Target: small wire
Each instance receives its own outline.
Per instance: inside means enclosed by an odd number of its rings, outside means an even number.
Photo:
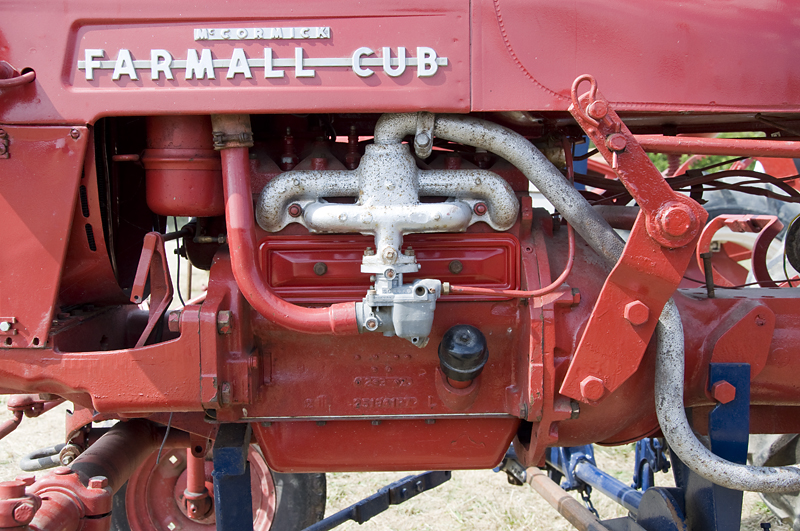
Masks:
[[[167,439],[170,431],[172,418],[173,416],[173,412],[170,412],[168,422],[165,433],[164,439],[163,439],[158,452],[156,461],[156,465],[159,465],[160,457]]]
[[[182,296],[180,286],[180,265],[181,261],[180,248],[180,237],[176,241],[177,268],[176,269],[176,290],[180,301],[183,306],[186,305]],[[177,218],[173,216],[173,222],[175,231],[178,232]]]
[[[573,161],[581,161],[585,160],[598,153],[599,153],[599,149],[594,149],[586,153],[581,155],[573,156]]]
[[[732,286],[725,286],[713,284],[714,288],[725,289],[735,289],[747,287],[755,285],[760,285],[760,282],[752,282],[744,284]],[[684,275],[683,278],[692,282],[694,282],[702,285],[706,285],[706,282],[697,280]]]
[[[789,287],[795,287],[792,285],[792,281],[789,277],[789,276],[786,264],[787,262],[787,258],[786,253],[784,248],[782,264],[783,267],[783,271],[786,277],[786,281],[789,285]]]

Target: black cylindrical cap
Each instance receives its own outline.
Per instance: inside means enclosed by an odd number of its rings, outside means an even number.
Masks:
[[[480,374],[488,358],[488,350],[485,338],[481,331],[470,325],[462,325],[452,326],[444,335],[438,349],[441,370],[449,379],[460,382],[473,380]]]

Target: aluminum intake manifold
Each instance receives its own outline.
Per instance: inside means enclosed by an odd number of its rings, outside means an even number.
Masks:
[[[435,302],[441,292],[441,282],[437,280],[418,280],[411,284],[403,284],[402,274],[418,272],[419,266],[414,255],[402,252],[403,235],[412,233],[461,232],[473,223],[484,221],[496,230],[508,230],[516,220],[520,204],[507,182],[492,172],[484,170],[419,170],[408,146],[399,140],[368,145],[357,170],[292,171],[281,174],[265,186],[258,201],[256,219],[262,229],[272,232],[279,231],[290,223],[300,223],[312,232],[372,234],[375,239],[375,252],[365,251],[361,271],[375,276],[375,283],[356,310],[361,331],[379,331],[387,335],[398,335],[421,347],[425,345],[432,325]],[[417,153],[429,155],[433,137],[432,130],[424,131],[416,137],[428,138],[427,147],[417,144]],[[356,197],[354,204],[329,203],[324,197]],[[420,203],[420,196],[445,196],[446,202]],[[418,123],[433,126],[433,115],[419,112]],[[381,134],[376,127],[376,138]]]

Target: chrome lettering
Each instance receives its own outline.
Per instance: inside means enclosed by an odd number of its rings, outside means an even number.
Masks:
[[[84,53],[85,61],[84,60],[85,68],[85,80],[94,80],[93,73],[94,68],[101,68],[101,61],[96,61],[93,59],[104,57],[105,53],[103,49],[86,49]]]
[[[129,50],[125,49],[120,49],[117,57],[112,76],[112,80],[119,80],[122,75],[127,75],[132,80],[138,80],[132,57]]]
[[[173,75],[171,71],[172,56],[167,50],[159,49],[151,50],[150,58],[151,80],[158,80],[161,72],[163,72],[167,80],[173,80]]]
[[[185,69],[185,75],[184,79],[188,80],[193,78],[200,79],[206,78],[209,79],[215,79],[214,67],[210,49],[203,49],[199,60],[196,49],[188,49]]]
[[[372,55],[374,52],[373,50],[367,47],[361,47],[356,50],[353,54],[352,59],[352,69],[358,76],[363,77],[368,77],[372,75],[374,71],[368,68],[363,68],[361,65],[361,58],[368,55]]]
[[[243,74],[248,79],[252,78],[252,76],[246,55],[245,54],[243,49],[239,48],[234,48],[226,78],[230,79],[234,78],[236,74]]]

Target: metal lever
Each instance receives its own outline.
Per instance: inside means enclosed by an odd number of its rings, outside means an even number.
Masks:
[[[326,531],[334,528],[350,520],[362,524],[378,514],[385,511],[392,505],[398,505],[421,493],[434,488],[449,480],[451,476],[451,471],[432,471],[413,476],[409,476],[380,489],[377,493],[358,502],[308,527],[303,531]]]

